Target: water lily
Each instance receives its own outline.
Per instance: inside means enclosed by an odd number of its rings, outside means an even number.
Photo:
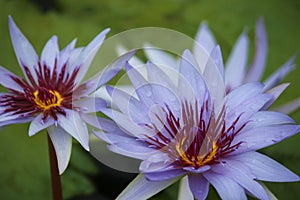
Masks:
[[[256,35],[254,56],[249,65],[249,41],[246,29],[241,33],[233,47],[226,61],[225,67],[221,73],[225,73],[225,81],[226,93],[245,83],[256,81],[260,81],[264,83],[265,91],[275,86],[283,80],[289,72],[295,68],[294,59],[295,61],[295,56],[292,57],[282,65],[272,74],[265,80],[261,80],[266,67],[268,49],[266,32],[262,18],[257,21],[255,35]],[[212,32],[209,28],[206,22],[202,22],[196,34],[192,52],[201,71],[204,71],[205,63],[209,56],[218,44]],[[144,46],[144,51],[148,59],[152,62],[159,65],[176,68],[178,69],[179,65],[179,61],[170,54],[159,48],[147,43]],[[296,110],[300,107],[300,97],[274,109],[284,113],[288,114]],[[136,57],[135,57],[129,62],[134,65],[143,65],[142,61]],[[119,46],[117,50],[120,53],[127,50]],[[204,50],[207,54],[203,53]],[[215,51],[214,53],[219,53]]]
[[[9,28],[14,50],[20,66],[24,74],[25,78],[19,77],[2,67],[0,67],[0,84],[8,89],[8,93],[0,93],[0,126],[11,124],[31,122],[29,128],[29,137],[46,128],[55,149],[58,161],[59,173],[63,173],[67,166],[70,158],[72,142],[72,137],[76,139],[82,146],[85,150],[89,151],[89,136],[87,126],[82,117],[90,112],[94,112],[98,110],[97,106],[93,107],[95,100],[99,106],[105,103],[103,100],[94,98],[88,96],[94,91],[109,80],[123,67],[125,60],[129,58],[129,54],[125,55],[115,62],[106,70],[87,81],[80,83],[87,71],[96,53],[103,42],[110,29],[106,29],[98,35],[84,48],[75,48],[76,39],[74,40],[62,50],[59,49],[56,35],[50,38],[43,49],[40,58],[32,46],[16,25],[11,17],[9,17]]]
[[[149,62],[146,65],[147,76],[145,77],[133,66],[127,63],[126,72],[135,90],[134,94],[123,91],[115,87],[107,86],[108,93],[111,95],[113,107],[101,109],[113,121],[102,121],[99,128],[104,131],[94,131],[95,135],[109,144],[109,149],[114,152],[125,156],[141,160],[139,168],[140,173],[116,199],[147,199],[180,179],[181,183],[179,198],[187,200],[199,199],[205,199],[209,191],[209,184],[214,187],[222,199],[247,199],[246,194],[261,199],[270,199],[269,191],[258,181],[291,182],[300,180],[299,176],[295,174],[274,160],[256,151],[277,143],[299,132],[300,128],[288,115],[266,110],[286,87],[285,83],[265,92],[265,85],[259,82],[253,82],[241,85],[228,92],[226,90],[221,54],[216,53],[206,61],[202,72],[192,53],[186,50],[182,56],[178,71],[174,69],[173,73],[178,75],[178,81],[174,81],[172,72],[167,74],[153,63]],[[212,52],[219,52],[218,46]]]

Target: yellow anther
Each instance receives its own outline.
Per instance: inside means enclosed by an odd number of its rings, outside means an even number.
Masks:
[[[51,99],[50,97],[46,99],[41,99],[39,96],[39,91],[37,90],[33,93],[34,97],[33,100],[39,108],[43,110],[47,110],[53,107],[55,107],[60,106],[64,98],[60,95],[60,93],[54,90],[48,90],[49,94],[51,94]]]

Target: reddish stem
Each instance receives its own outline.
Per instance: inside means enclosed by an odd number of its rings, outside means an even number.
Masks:
[[[53,200],[61,200],[63,199],[62,194],[62,190],[60,177],[58,167],[57,159],[54,147],[51,140],[47,132],[48,144],[49,154],[50,164],[51,174],[52,190]]]

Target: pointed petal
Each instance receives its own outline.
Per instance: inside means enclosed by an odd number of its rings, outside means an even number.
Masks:
[[[72,51],[74,50],[77,39],[73,39],[71,43],[67,45],[64,49],[59,52],[59,57],[57,65],[57,72],[61,72],[62,67],[69,61],[71,54]]]
[[[188,176],[189,186],[195,198],[200,200],[201,199],[206,199],[207,195],[208,195],[209,187],[209,182],[204,178],[202,174],[191,174],[189,175]]]
[[[62,115],[58,115],[58,123],[65,131],[71,135],[88,151],[89,151],[89,143],[88,145],[89,137],[88,130],[86,125],[84,121],[82,120],[77,112],[70,110],[65,110],[66,112],[66,116]]]
[[[264,189],[265,189],[268,194],[270,200],[278,200],[278,198],[269,190],[265,184],[261,182],[260,184],[261,184]]]
[[[270,101],[269,100],[266,104],[262,109],[263,110],[267,110],[277,99],[281,94],[289,85],[288,83],[284,83],[282,84],[277,86],[265,92],[265,93],[270,94],[274,95],[273,96],[273,97]]]
[[[236,160],[241,162],[248,166],[255,178],[259,180],[277,182],[289,182],[300,181],[300,177],[292,172],[282,165],[274,160],[264,155],[257,152],[249,152],[235,156],[229,157],[229,159]]]
[[[134,56],[130,58],[128,62],[131,63],[129,64],[136,67],[144,65],[144,62],[137,57],[135,56]],[[118,55],[120,56],[128,52],[129,50],[124,47],[125,46],[120,45],[116,45],[116,50]]]
[[[246,82],[260,81],[260,80],[265,68],[267,53],[267,40],[266,31],[265,31],[263,19],[262,18],[258,20],[256,27],[256,41],[255,46],[256,49],[254,58],[247,74],[246,78]]]
[[[194,100],[195,98],[200,99],[204,99],[205,95],[206,95],[208,90],[204,80],[200,72],[197,68],[197,64],[193,62],[193,57],[190,51],[189,50],[185,50],[182,56],[182,58],[180,62],[180,67],[179,71],[181,76],[179,78],[179,84],[178,82],[179,91],[180,95],[184,96],[188,100]]]
[[[135,152],[138,154],[152,153],[156,151],[155,149],[149,148],[147,144],[138,140],[137,138],[131,137],[116,127],[113,126],[115,126],[112,121],[102,118],[97,118],[101,120],[100,121],[101,126],[105,128],[104,130],[105,132],[93,130],[94,135],[109,144],[113,144],[117,146],[117,148],[123,149],[125,151]]]
[[[33,120],[33,117],[32,116],[26,117],[19,115],[20,116],[15,116],[9,117],[0,115],[0,127],[3,126],[13,124],[20,124],[29,122]]]
[[[143,174],[139,174],[125,189],[116,199],[117,200],[129,200],[127,199],[134,200],[147,199],[158,193],[178,180],[180,178],[175,178],[173,179],[155,182],[149,181],[145,178]]]
[[[24,91],[22,87],[13,80],[12,78],[18,79],[20,77],[18,77],[12,73],[1,66],[0,67],[0,84],[6,88],[8,89],[12,89],[17,91],[22,92]]]
[[[75,83],[77,83],[81,81],[85,75],[95,55],[102,44],[106,36],[106,35],[110,30],[111,29],[106,29],[103,31],[94,38],[82,51],[79,56],[77,61],[78,65],[76,66],[80,66],[80,69],[78,75],[77,75]]]
[[[250,123],[246,126],[244,130],[250,129],[254,127],[259,127],[276,125],[285,124],[294,124],[295,122],[292,118],[287,115],[278,112],[270,111],[260,111],[256,113],[249,119]]]
[[[168,88],[174,91],[175,90],[175,86],[171,80],[170,80],[169,76],[165,73],[158,67],[154,64],[150,62],[147,62],[146,66],[147,68],[148,81],[152,84],[157,84]]]
[[[221,199],[226,200],[238,199],[241,200],[247,200],[247,198],[244,189],[237,183],[233,180],[223,175],[218,174],[210,172],[205,172],[203,175],[214,187],[217,191]]]
[[[225,82],[224,66],[223,61],[221,49],[219,45],[217,45],[213,50],[210,55],[210,56],[216,65],[220,74],[222,78],[223,82]]]
[[[176,93],[175,85],[173,84],[166,74],[155,65],[151,63],[147,63],[147,69],[149,82],[151,85],[152,97],[157,104],[163,105],[167,104],[170,108],[173,112],[174,111],[178,110],[180,104],[179,103],[178,95]]]
[[[138,125],[129,118],[128,117],[128,116],[123,114],[123,113],[113,110],[107,109],[102,110],[103,113],[109,116],[111,115],[111,117],[122,129],[126,131],[127,134],[138,138],[144,136],[144,133],[149,132],[149,129],[147,129],[144,127]],[[107,113],[110,112],[112,113]]]
[[[275,108],[273,110],[286,114],[289,114],[299,109],[300,107],[300,98],[296,98],[298,99],[295,99],[287,103],[285,103],[285,104]]]
[[[68,165],[70,158],[71,154],[72,142],[72,137],[64,130],[59,126],[58,126],[52,125],[54,126],[51,126],[47,129],[56,153],[58,163],[59,173],[60,175],[64,172]]]
[[[54,36],[50,38],[43,49],[41,56],[41,64],[43,65],[47,65],[48,69],[50,69],[52,75],[53,70],[58,58],[59,53],[58,40],[56,36]]]
[[[154,172],[165,171],[169,168],[168,167],[172,169],[170,170],[173,170],[173,168],[171,164],[174,162],[174,159],[170,157],[167,153],[164,153],[158,150],[156,150],[153,154],[144,159],[141,163],[140,168],[139,168],[141,172],[146,173]],[[182,172],[182,170],[179,171]],[[172,173],[172,171],[170,172]],[[159,175],[158,176],[159,178]]]
[[[218,116],[223,107],[224,103],[225,91],[225,84],[221,74],[218,68],[212,59],[213,58],[209,58],[206,65],[203,73],[203,77],[207,85],[210,95],[213,105],[214,105],[214,109],[216,116]]]
[[[49,127],[49,126],[53,125],[55,121],[54,120],[52,117],[47,117],[45,121],[42,120],[43,116],[43,114],[40,114],[34,118],[31,123],[29,127],[29,136],[33,136],[34,135],[40,131],[44,129]]]
[[[273,96],[270,94],[258,94],[256,95],[250,96],[246,99],[238,104],[235,105],[231,104],[229,100],[227,101],[226,120],[226,127],[230,127],[232,124],[236,124],[233,126],[235,127],[237,131],[243,124],[248,123],[250,118],[256,113],[263,108],[263,106],[271,100],[272,100]],[[242,93],[239,94],[241,95],[236,97],[242,99],[243,97],[241,96],[247,96],[245,93],[249,92],[246,90]],[[246,85],[241,86],[242,87]]]
[[[207,52],[210,53],[216,45],[216,42],[214,37],[211,31],[206,23],[207,22],[202,22],[199,28],[195,37],[196,42],[200,45],[204,47]],[[197,45],[196,43],[194,47],[194,51],[196,54]]]
[[[37,80],[37,76],[34,70],[38,62],[39,58],[31,44],[29,42],[16,25],[11,16],[9,16],[9,28],[12,42],[15,53],[17,57],[19,63],[25,76],[28,81],[28,78],[26,74],[26,70],[24,68],[25,66],[28,67],[29,73],[31,74],[35,81]]]
[[[151,107],[154,103],[153,99],[152,98],[152,91],[151,86],[143,77],[139,72],[128,63],[127,63],[125,67],[126,67],[126,72],[132,84],[135,89],[135,91],[140,100],[148,107]]]
[[[73,104],[74,107],[80,109],[81,112],[88,113],[97,112],[101,110],[103,108],[107,107],[107,105],[106,101],[100,98],[94,97],[89,97],[87,98],[81,99],[77,101],[74,101]]]
[[[265,81],[264,82],[265,86],[264,89],[265,91],[271,89],[271,88],[276,86],[289,72],[295,68],[295,62],[294,64],[295,58],[295,56],[294,56],[291,58],[277,70]]]
[[[120,70],[125,68],[125,64],[131,59],[136,52],[136,50],[134,50],[127,52],[128,53],[122,55],[119,57],[109,65],[105,68],[105,69],[101,74],[98,81],[98,87],[99,87],[106,83],[116,75]]]
[[[230,90],[234,89],[242,84],[245,78],[247,61],[248,57],[248,38],[246,32],[244,31],[240,36],[237,41],[233,48],[229,57],[226,64],[225,75],[226,79],[225,81],[227,91],[232,91]]]
[[[217,173],[225,176],[235,181],[253,195],[259,199],[268,199],[268,195],[264,189],[258,182],[254,180],[256,178],[255,177],[247,167],[243,163],[231,160],[225,160],[220,164],[212,166],[212,170]]]
[[[127,61],[134,55],[135,51],[131,51],[119,57],[113,62],[109,65],[101,72],[82,84],[78,87],[75,90],[73,95],[78,96],[84,96],[89,94],[93,92],[105,84],[115,76],[120,70],[124,68]]]
[[[122,131],[114,121],[104,118],[99,117],[97,116],[84,113],[80,113],[81,118],[87,123],[95,127],[108,133],[112,133],[120,135],[128,135]]]
[[[178,193],[178,197],[177,200],[194,200],[194,198],[193,193],[192,193],[189,185],[188,178],[186,175],[185,177],[183,177],[180,181],[179,189]]]
[[[108,90],[111,96],[112,100],[112,104],[117,106],[122,113],[128,115],[134,122],[139,123],[147,123],[151,122],[148,116],[148,108],[141,102],[137,100],[137,99],[123,91],[119,89],[110,87],[111,86],[107,86],[107,90]]]
[[[146,180],[153,181],[159,181],[172,179],[183,175],[187,173],[183,170],[179,169],[173,169],[171,170],[164,171],[158,172],[154,172],[144,173],[144,176],[148,179]]]
[[[94,135],[104,141],[108,143],[109,144],[115,144],[124,143],[125,146],[128,145],[128,149],[133,149],[133,146],[140,147],[138,146],[142,146],[149,149],[150,152],[151,149],[146,145],[144,145],[144,143],[139,141],[134,138],[129,136],[124,133],[123,135],[121,132],[121,134],[113,132],[110,133],[98,131],[93,130]],[[148,153],[148,150],[146,150],[147,151]]]
[[[140,160],[117,154],[111,151],[107,148],[107,143],[97,138],[92,136],[90,140],[90,151],[91,155],[97,159],[97,160],[106,165],[119,171],[131,173],[139,173],[139,170]]]
[[[216,45],[216,42],[214,37],[212,33],[205,22],[202,22],[200,26],[196,35],[194,44],[193,48],[193,52],[194,54],[201,71],[202,72],[203,72],[205,68],[205,64],[206,64],[210,54],[213,49]]]
[[[170,54],[165,52],[164,50],[154,46],[148,43],[145,43],[143,47],[143,49],[145,53],[147,58],[154,64],[158,66],[162,66],[164,68],[168,67],[171,68],[178,69],[178,63],[176,59]]]
[[[231,154],[236,154],[244,152],[253,151],[272,145],[277,143],[299,132],[300,130],[300,125],[295,125],[285,124],[283,125],[274,125],[252,128],[253,129],[243,131],[236,135],[232,143],[235,144],[239,142],[243,142],[236,151]]]
[[[149,149],[151,148],[140,146],[135,147],[133,146],[129,146],[125,144],[127,143],[119,143],[116,145],[111,145],[107,146],[108,149],[113,152],[125,156],[137,159],[142,160],[149,158],[154,152],[154,150]]]

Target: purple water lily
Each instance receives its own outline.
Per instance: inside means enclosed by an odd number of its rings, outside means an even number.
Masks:
[[[146,65],[147,77],[143,77],[136,68],[127,63],[126,72],[135,90],[135,94],[129,94],[119,89],[107,86],[107,89],[112,98],[112,108],[101,109],[105,114],[111,118],[111,123],[105,120],[100,128],[104,131],[102,132],[95,131],[95,135],[109,144],[109,149],[116,153],[141,160],[139,168],[141,173],[116,199],[147,199],[173,183],[181,179],[180,199],[205,199],[209,191],[209,184],[214,187],[222,199],[247,199],[246,193],[259,199],[269,199],[270,195],[259,181],[289,182],[300,181],[300,177],[270,158],[255,151],[279,142],[299,132],[300,126],[295,124],[294,120],[286,115],[276,112],[266,110],[284,89],[286,85],[282,85],[265,92],[264,84],[257,82],[248,83],[240,86],[227,93],[222,70],[222,59],[219,53],[208,59],[202,72],[192,54],[187,49],[182,56],[177,74],[178,81],[171,80],[172,73],[165,74],[159,67],[149,62]]]
[[[224,74],[226,90],[228,92],[245,83],[256,81],[263,81],[265,91],[275,86],[283,80],[289,72],[291,72],[295,67],[294,61],[296,56],[292,57],[282,65],[272,74],[265,80],[261,80],[266,67],[268,50],[267,36],[263,20],[262,18],[257,21],[255,36],[256,36],[254,58],[249,63],[249,41],[246,29],[241,33],[231,51],[229,56],[226,60],[225,67],[221,69],[220,73]],[[205,66],[205,60],[208,60],[208,55],[219,53],[215,48],[218,44],[212,32],[206,22],[202,22],[196,34],[192,52],[201,71],[203,71]],[[153,63],[175,68],[179,67],[177,59],[156,47],[146,44],[144,47],[147,58]],[[300,107],[300,99],[298,98],[274,109],[287,114],[288,114],[296,110]],[[133,58],[130,63],[140,65],[143,63],[137,58]],[[120,52],[124,51],[124,49],[120,48]]]
[[[67,166],[70,158],[72,142],[72,136],[87,150],[89,150],[89,136],[87,126],[81,117],[88,113],[97,111],[98,107],[93,107],[96,101],[99,106],[105,103],[103,100],[89,97],[90,94],[113,77],[123,66],[131,54],[128,54],[121,57],[110,66],[104,72],[81,84],[80,83],[86,73],[93,58],[104,40],[109,29],[105,30],[98,35],[84,48],[74,48],[76,41],[75,39],[60,52],[56,36],[51,37],[45,46],[40,57],[36,54],[35,50],[16,25],[11,17],[9,17],[9,26],[12,42],[17,58],[26,79],[17,76],[0,66],[0,84],[8,89],[8,93],[0,93],[0,126],[11,124],[30,122],[29,133],[29,137],[46,128],[52,141],[57,155],[59,172],[63,173]]]

